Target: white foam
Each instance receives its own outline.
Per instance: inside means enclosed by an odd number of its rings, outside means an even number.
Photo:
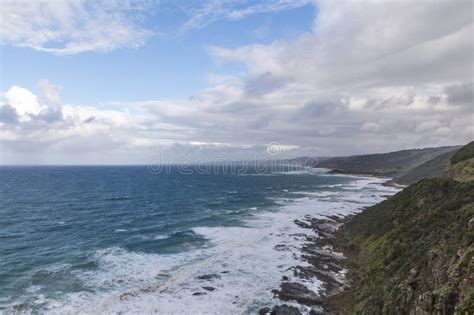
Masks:
[[[241,176],[270,176],[291,175],[318,175],[326,173],[330,170],[326,169],[320,168],[307,167],[303,167],[296,169],[291,170],[277,171],[271,167],[268,167],[268,169],[264,168],[262,169],[267,170],[270,172],[264,173],[265,172],[251,173],[242,173],[238,175]]]
[[[292,192],[292,194],[301,195],[313,196],[318,197],[326,197],[334,195],[336,195],[340,192],[321,191],[294,191],[296,192]]]
[[[10,296],[2,296],[4,297],[0,297],[0,302],[5,302],[11,300],[12,297]]]
[[[39,289],[40,291],[42,287],[38,285],[33,285],[29,286],[26,290],[27,293],[34,293],[39,291]]]
[[[163,235],[159,234],[154,236],[151,238],[154,240],[161,240],[169,238],[169,235]]]
[[[166,239],[170,237],[170,235],[164,234],[158,234],[156,235],[137,235],[134,237],[144,240],[162,240]]]
[[[295,219],[301,219],[308,215],[314,217],[324,217],[330,215],[346,215],[360,211],[364,207],[382,200],[383,196],[395,192],[391,187],[380,186],[384,179],[371,178],[359,178],[351,183],[351,189],[334,192],[298,192],[305,194],[306,198],[288,199],[279,204],[278,211],[258,212],[242,227],[194,227],[193,232],[202,236],[210,241],[210,246],[177,254],[163,255],[132,252],[119,248],[110,248],[99,250],[92,256],[99,266],[98,270],[78,271],[76,275],[90,288],[90,292],[82,292],[70,293],[57,300],[47,300],[39,298],[40,304],[48,304],[44,312],[59,313],[168,313],[174,314],[193,313],[256,313],[260,307],[281,303],[273,297],[271,290],[279,288],[282,276],[287,276],[292,281],[299,281],[316,293],[322,284],[318,279],[302,280],[293,277],[291,267],[300,264],[305,264],[300,255],[300,249],[305,239],[304,234],[312,234],[311,230],[302,228],[293,223]],[[201,287],[211,286],[216,289],[210,293]],[[204,275],[218,275],[205,279],[198,278]],[[307,310],[303,306],[292,303],[288,303],[297,306],[303,311]],[[204,295],[192,295],[200,292]]]

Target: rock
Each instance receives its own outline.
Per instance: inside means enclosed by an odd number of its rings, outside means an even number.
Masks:
[[[275,245],[274,249],[277,251],[288,251],[290,250],[288,246],[283,244],[277,244],[279,245]]]
[[[203,286],[202,288],[208,291],[212,291],[211,292],[215,290],[215,288],[211,286]]]
[[[468,228],[470,229],[474,229],[474,218],[471,218],[468,223]]]
[[[20,312],[24,310],[26,310],[27,306],[25,303],[16,303],[18,304],[14,304],[13,307],[16,310],[14,311],[18,311]]]
[[[303,228],[311,229],[312,228],[311,224],[304,222],[300,220],[294,220],[294,223],[299,226]]]
[[[220,278],[220,275],[214,274],[205,274],[207,275],[203,275],[197,276],[197,279],[202,280],[210,280],[218,278]]]
[[[305,286],[301,284],[293,282],[285,282],[280,285],[280,291],[277,292],[279,298],[284,301],[288,301],[293,300],[299,303],[307,305],[314,305],[321,304],[321,300],[319,296],[314,292],[310,290]]]
[[[300,278],[307,279],[317,278],[323,282],[324,295],[328,296],[332,295],[337,292],[342,291],[344,283],[339,281],[331,272],[319,269],[312,266],[305,267],[301,266],[297,266],[294,271],[296,276]]]
[[[258,315],[265,315],[269,313],[270,313],[271,309],[268,307],[263,307],[265,308],[261,308],[258,313],[260,314]]]
[[[273,310],[271,311],[271,315],[301,315],[301,312],[295,307],[284,304],[284,305],[279,306],[281,305],[274,306]]]

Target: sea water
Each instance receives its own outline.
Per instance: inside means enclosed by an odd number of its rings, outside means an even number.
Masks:
[[[304,263],[299,249],[312,231],[298,226],[293,221],[311,217],[342,216],[358,212],[396,192],[394,188],[383,186],[384,179],[329,174],[324,170],[305,167],[275,171],[250,168],[236,173],[217,169],[212,172],[184,172],[175,166],[159,172],[143,166],[103,167],[0,167],[0,313],[105,314],[111,313],[222,314],[256,313],[260,307],[278,304],[271,291],[279,287],[283,275],[296,282],[291,267]],[[322,284],[316,278],[303,284],[316,291]]]

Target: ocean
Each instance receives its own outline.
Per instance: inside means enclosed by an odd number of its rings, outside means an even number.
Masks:
[[[278,287],[283,276],[293,277],[292,266],[304,263],[299,250],[310,230],[296,225],[294,221],[310,217],[341,216],[356,213],[396,192],[395,188],[383,186],[385,179],[330,174],[321,169],[300,167],[274,170],[263,170],[250,167],[244,171],[236,172],[217,167],[211,172],[199,172],[189,167],[187,172],[171,165],[164,171],[151,170],[144,166],[79,166],[9,167],[0,167],[0,313],[103,314],[113,313],[226,314],[256,313],[260,307],[280,303],[273,296],[272,290]],[[303,284],[316,291],[322,284],[318,278]]]

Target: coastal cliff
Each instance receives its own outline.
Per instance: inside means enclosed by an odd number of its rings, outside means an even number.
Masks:
[[[338,230],[339,247],[343,252],[356,250],[358,254],[348,259],[347,266],[353,273],[352,301],[349,307],[337,310],[342,313],[391,314],[429,314],[433,312],[448,314],[470,312],[474,312],[474,245],[474,182],[463,183],[448,179],[427,179],[407,188],[391,198],[356,215]]]
[[[421,180],[388,199],[354,216],[336,232],[335,247],[345,253],[352,253],[344,263],[351,273],[351,288],[330,298],[328,310],[330,313],[347,314],[474,314],[474,183],[473,178],[474,142],[471,142],[452,156],[445,168],[444,178],[434,178]]]

